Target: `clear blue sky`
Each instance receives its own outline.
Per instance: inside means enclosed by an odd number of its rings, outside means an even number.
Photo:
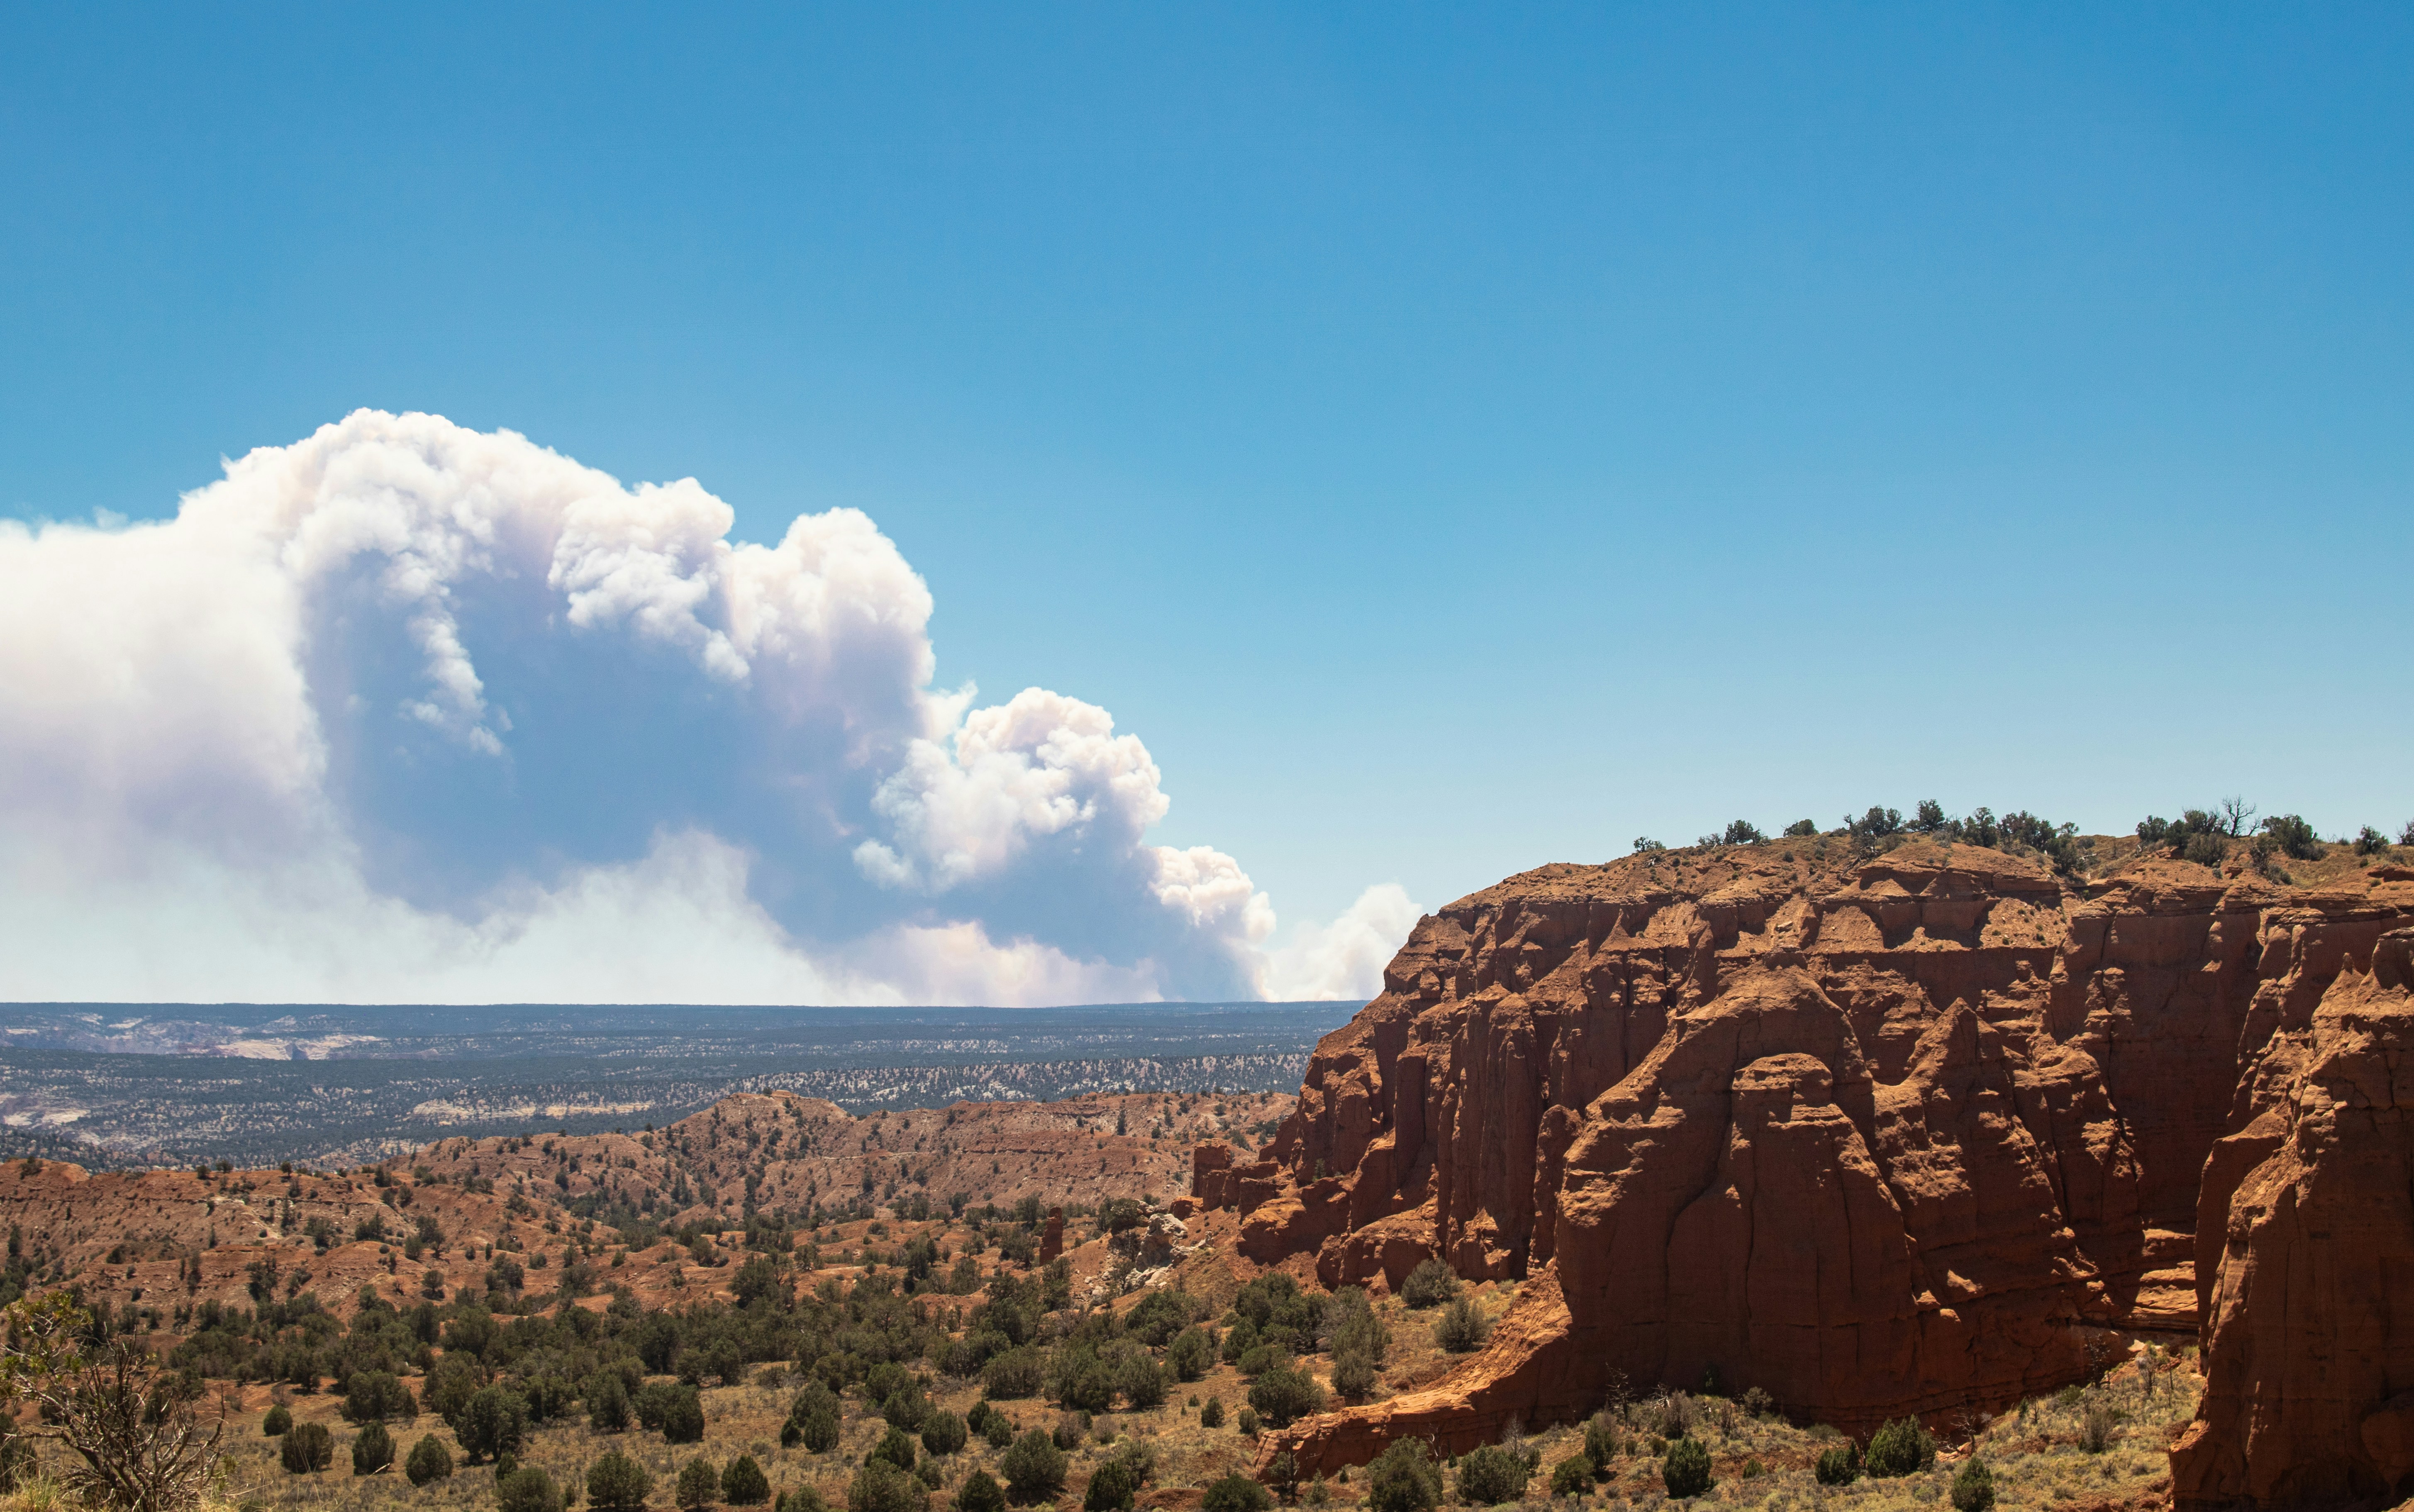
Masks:
[[[1740,814],[1766,825],[1930,796],[2114,828],[2232,791],[2338,829],[2414,817],[2407,687],[2414,435],[2414,17],[2402,7],[12,7],[0,22],[0,507],[21,518],[165,515],[233,456],[371,405],[511,428],[628,480],[697,476],[758,540],[833,502],[865,508],[931,583],[942,681],[976,680],[990,700],[1036,682],[1101,704],[1149,743],[1175,802],[1162,837],[1233,852],[1290,918],[1330,915],[1370,881],[1399,880],[1427,907],[1526,865],[1619,855],[1639,831],[1679,842]]]

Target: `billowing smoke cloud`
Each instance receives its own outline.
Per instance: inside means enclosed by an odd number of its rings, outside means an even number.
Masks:
[[[868,516],[845,508],[797,518],[776,546],[732,542],[733,511],[692,480],[631,488],[509,432],[477,434],[429,415],[359,412],[292,446],[254,451],[164,522],[118,528],[0,526],[0,996],[22,1000],[1018,1002],[1369,995],[1417,912],[1396,887],[1373,888],[1341,919],[1272,949],[1274,908],[1231,856],[1147,843],[1170,802],[1146,747],[1096,706],[1037,687],[977,709],[973,689],[935,690],[929,589]]]

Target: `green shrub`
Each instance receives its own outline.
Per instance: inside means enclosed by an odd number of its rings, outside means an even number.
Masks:
[[[1669,1445],[1662,1465],[1662,1480],[1669,1496],[1681,1499],[1703,1494],[1711,1489],[1710,1459],[1706,1447],[1688,1435],[1677,1439]]]
[[[1296,1460],[1289,1449],[1278,1449],[1269,1461],[1265,1478],[1272,1484],[1285,1489],[1286,1496],[1298,1480]]]
[[[1371,1512],[1429,1512],[1440,1503],[1443,1477],[1423,1443],[1404,1437],[1393,1441],[1368,1465],[1366,1504]]]
[[[1489,1325],[1467,1297],[1455,1297],[1444,1308],[1434,1327],[1434,1339],[1437,1345],[1447,1353],[1465,1354],[1479,1348],[1488,1337]]]
[[[395,1452],[393,1439],[382,1422],[372,1420],[355,1437],[351,1448],[352,1472],[356,1476],[373,1475],[385,1469],[394,1462]]]
[[[1353,1285],[1337,1289],[1325,1305],[1323,1322],[1328,1352],[1337,1357],[1347,1353],[1363,1353],[1379,1365],[1388,1352],[1389,1331],[1375,1312],[1363,1290]]]
[[[650,1474],[638,1462],[616,1448],[603,1456],[589,1471],[586,1483],[587,1496],[592,1512],[641,1512],[653,1487]]]
[[[1608,1414],[1604,1412],[1596,1415],[1585,1424],[1583,1438],[1583,1453],[1596,1475],[1606,1473],[1612,1460],[1624,1452],[1623,1442]]]
[[[1270,1342],[1261,1342],[1252,1346],[1243,1354],[1235,1363],[1238,1372],[1245,1377],[1255,1377],[1281,1368],[1288,1362],[1289,1355],[1280,1345]]]
[[[663,1400],[660,1428],[666,1445],[701,1443],[704,1435],[704,1416],[698,1389],[692,1385],[678,1385]]]
[[[1155,1362],[1144,1355],[1138,1355],[1125,1361],[1114,1373],[1114,1384],[1131,1411],[1145,1411],[1161,1405],[1166,1398],[1168,1387],[1164,1371]]]
[[[1737,1400],[1749,1415],[1756,1419],[1766,1419],[1775,1415],[1775,1401],[1766,1389],[1756,1385],[1747,1389]]]
[[[879,1443],[869,1452],[868,1460],[884,1460],[892,1464],[902,1471],[911,1471],[918,1457],[915,1439],[900,1428],[890,1424],[886,1430]]]
[[[1154,1476],[1156,1464],[1156,1450],[1154,1438],[1126,1437],[1115,1448],[1113,1458],[1124,1466],[1136,1489],[1148,1483]]]
[[[1119,1460],[1110,1459],[1097,1466],[1091,1477],[1083,1501],[1083,1512],[1123,1512],[1130,1507],[1137,1486],[1125,1466]]]
[[[981,1376],[986,1395],[992,1400],[1020,1400],[1036,1396],[1045,1381],[1047,1362],[1042,1351],[1025,1344],[995,1356],[982,1368]]]
[[[2089,1403],[2083,1412],[2077,1442],[2082,1451],[2091,1454],[2101,1454],[2109,1447],[2113,1436],[2114,1419],[2111,1411],[2101,1403]]]
[[[941,1489],[945,1484],[946,1471],[938,1459],[926,1457],[917,1463],[913,1473],[914,1478],[924,1487],[933,1490]]]
[[[1550,1484],[1553,1496],[1576,1496],[1589,1490],[1595,1481],[1591,1466],[1585,1456],[1580,1453],[1565,1457],[1553,1468]]]
[[[963,1419],[945,1411],[932,1411],[924,1420],[920,1435],[925,1450],[933,1455],[950,1455],[962,1449],[968,1439],[968,1430]]]
[[[1331,1375],[1333,1389],[1343,1397],[1353,1400],[1363,1399],[1374,1389],[1378,1378],[1378,1371],[1373,1355],[1362,1350],[1350,1349],[1336,1354]]]
[[[287,1433],[291,1427],[292,1419],[289,1409],[282,1405],[274,1405],[269,1408],[262,1420],[262,1431],[265,1436],[279,1437]]]
[[[1500,1446],[1488,1445],[1478,1447],[1459,1459],[1456,1474],[1456,1489],[1460,1499],[1472,1505],[1490,1505],[1521,1498],[1530,1472],[1523,1456]]]
[[[955,1500],[956,1512],[1003,1512],[1006,1505],[1006,1492],[995,1479],[985,1470],[974,1469],[959,1489]]]
[[[775,1512],[832,1512],[815,1487],[809,1484],[797,1490],[782,1494],[775,1505]]]
[[[307,1421],[294,1424],[280,1439],[280,1461],[287,1472],[293,1474],[316,1473],[328,1469],[333,1460],[333,1441],[331,1431],[322,1424]]]
[[[423,1487],[434,1481],[449,1478],[454,1473],[452,1456],[446,1445],[433,1434],[422,1436],[405,1460],[405,1474],[413,1487]]]
[[[1747,1479],[1757,1478],[1766,1474],[1766,1468],[1756,1456],[1747,1460],[1740,1472],[1741,1478]]]
[[[1245,1475],[1235,1473],[1228,1475],[1208,1486],[1202,1501],[1202,1512],[1267,1512],[1273,1505],[1273,1498],[1264,1488]]]
[[[1261,1341],[1255,1322],[1244,1314],[1225,1331],[1219,1349],[1219,1357],[1227,1364],[1237,1364],[1242,1357]]]
[[[2268,816],[2261,825],[2263,836],[2270,845],[2275,846],[2290,858],[2301,860],[2320,860],[2327,852],[2319,842],[2312,826],[2299,815]]]
[[[1308,1372],[1288,1365],[1263,1373],[1249,1386],[1248,1402],[1260,1420],[1277,1428],[1321,1410],[1324,1404],[1322,1389]]]
[[[1859,1475],[1859,1461],[1856,1448],[1848,1443],[1826,1449],[1820,1454],[1814,1465],[1814,1477],[1819,1485],[1840,1486],[1851,1484]]]
[[[1950,1494],[1955,1512],[1990,1512],[1996,1501],[1992,1474],[1987,1465],[1974,1455],[1966,1460],[1952,1479]]]
[[[681,1468],[675,1482],[674,1494],[675,1505],[686,1512],[712,1505],[719,1494],[720,1477],[709,1460],[698,1455]]]
[[[1214,1363],[1214,1348],[1206,1331],[1198,1325],[1192,1325],[1177,1336],[1167,1349],[1167,1362],[1180,1381],[1187,1383],[1199,1381]]]
[[[1005,1477],[1010,1499],[1020,1504],[1028,1505],[1054,1495],[1063,1486],[1067,1460],[1047,1432],[1035,1429],[1021,1435],[1001,1458],[999,1469]]]
[[[992,1449],[1003,1450],[1009,1446],[1014,1440],[1014,1425],[1004,1413],[992,1412],[983,1431],[984,1439]]]
[[[783,1424],[781,1440],[783,1446],[792,1447],[801,1446],[811,1453],[825,1453],[836,1445],[841,1425],[838,1413],[832,1410],[812,1412],[801,1417],[793,1417]]]
[[[2369,856],[2388,850],[2391,845],[2389,837],[2379,830],[2368,825],[2362,827],[2353,844],[2354,852],[2360,856]]]
[[[340,1412],[348,1421],[358,1424],[373,1420],[398,1419],[406,1421],[416,1415],[416,1405],[409,1387],[389,1372],[374,1370],[357,1371],[349,1381]]]
[[[1873,1478],[1890,1478],[1923,1472],[1933,1466],[1936,1442],[1913,1416],[1884,1424],[1872,1437],[1863,1459],[1863,1470]]]
[[[1219,1398],[1211,1395],[1200,1407],[1200,1421],[1202,1428],[1211,1429],[1221,1428],[1225,1419],[1225,1411]]]
[[[1460,1282],[1452,1268],[1438,1257],[1428,1257],[1412,1269],[1403,1282],[1401,1295],[1404,1304],[1414,1310],[1439,1305],[1458,1293]]]
[[[633,1418],[627,1390],[618,1371],[601,1370],[592,1378],[586,1393],[590,1429],[598,1432],[614,1433],[627,1430]]]
[[[1820,832],[1815,821],[1807,818],[1788,824],[1781,832],[1785,838],[1802,838],[1814,837]]]
[[[887,1460],[873,1460],[861,1467],[847,1491],[847,1512],[918,1512],[927,1504],[927,1494],[914,1477]]]
[[[489,1385],[478,1391],[464,1407],[454,1431],[466,1457],[473,1463],[506,1454],[517,1455],[525,1445],[529,1415],[525,1399],[500,1385]]]
[[[497,1477],[496,1491],[499,1512],[562,1512],[563,1503],[561,1493],[548,1474],[541,1468],[529,1466],[516,1468]]]
[[[770,1487],[767,1476],[752,1455],[740,1454],[723,1470],[720,1480],[722,1501],[732,1506],[753,1506],[767,1504],[770,1499]]]
[[[1844,829],[1855,839],[1867,842],[1900,832],[1904,826],[1900,811],[1891,808],[1873,805],[1857,820],[1849,816],[1845,817]]]

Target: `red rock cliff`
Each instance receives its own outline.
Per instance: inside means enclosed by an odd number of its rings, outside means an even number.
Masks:
[[[1258,1166],[1202,1159],[1199,1195],[1248,1213],[1242,1247],[1261,1264],[1311,1252],[1325,1282],[1399,1281],[1420,1259],[1439,1254],[1465,1277],[1531,1277],[1488,1350],[1427,1391],[1301,1424],[1262,1448],[1292,1448],[1302,1473],[1361,1460],[1399,1431],[1468,1447],[1507,1425],[1588,1412],[1611,1377],[1691,1385],[1712,1368],[1732,1389],[1762,1386],[1791,1413],[1860,1430],[1894,1416],[2002,1406],[2082,1377],[2097,1329],[2196,1327],[2200,1189],[2209,1160],[2233,1183],[2268,1156],[2269,1114],[2314,1049],[2314,1003],[2391,922],[2414,912],[2414,887],[2360,876],[2352,891],[2319,894],[2155,859],[2082,885],[2001,851],[1919,842],[1870,860],[1818,841],[1541,868],[1425,918],[1387,971],[1384,994],[1318,1047],[1298,1105]]]
[[[2414,1288],[2414,933],[2377,909],[2359,917],[2306,916],[2272,949],[2330,956],[2338,966],[2318,1000],[2274,1001],[2278,1022],[2242,1091],[2245,1127],[2215,1150],[2200,1197],[2199,1253],[2219,1258],[2207,1268],[2204,1333],[2207,1392],[2198,1418],[2172,1450],[2175,1501],[2183,1508],[2275,1507],[2392,1502],[2414,1489],[2414,1320],[2403,1304]]]

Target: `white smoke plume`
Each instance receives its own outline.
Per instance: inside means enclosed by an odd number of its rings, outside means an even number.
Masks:
[[[254,451],[165,521],[113,528],[0,523],[0,996],[20,1000],[991,1003],[1369,996],[1417,912],[1396,887],[1371,888],[1343,918],[1272,951],[1274,908],[1231,856],[1147,843],[1170,804],[1146,747],[1094,704],[1034,687],[993,708],[935,687],[929,589],[868,516],[848,509],[798,517],[776,546],[732,542],[733,511],[692,480],[631,488],[510,432],[474,433],[435,416],[362,412],[291,446]]]

